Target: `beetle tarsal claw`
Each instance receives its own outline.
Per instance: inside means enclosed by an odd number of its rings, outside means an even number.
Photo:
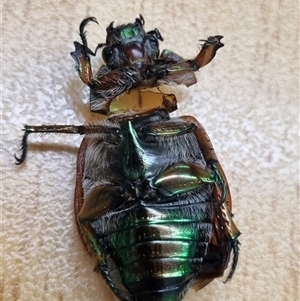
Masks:
[[[86,59],[88,59],[88,55],[90,54],[92,55],[96,55],[96,51],[94,52],[88,48],[88,45],[86,37],[86,33],[85,29],[86,25],[90,22],[95,22],[93,23],[99,24],[96,18],[94,17],[91,17],[84,19],[81,23],[79,27],[79,34],[81,38],[83,46],[84,46],[85,52],[84,50]]]
[[[84,34],[84,30],[86,26],[89,22],[93,22],[97,24],[99,24],[96,18],[94,17],[89,17],[85,19],[84,19],[81,23],[79,27],[79,32],[80,34]]]
[[[19,157],[15,154],[14,153],[14,157],[17,162],[15,162],[16,165],[20,165],[21,164],[25,161],[27,154],[27,147],[28,149],[27,143],[27,139],[30,132],[28,132],[26,128],[28,126],[25,126],[24,129],[25,132],[22,139],[21,148],[21,152],[22,152],[20,157]]]

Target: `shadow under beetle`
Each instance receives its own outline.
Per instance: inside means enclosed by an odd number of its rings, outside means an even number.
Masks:
[[[144,90],[166,84],[184,84],[188,86],[197,82],[193,73],[210,62],[219,48],[223,46],[220,36],[209,37],[204,43],[200,52],[194,60],[186,60],[169,50],[159,51],[159,40],[164,40],[157,29],[145,33],[142,15],[135,22],[115,27],[112,22],[107,29],[106,42],[98,45],[95,51],[89,49],[84,29],[89,22],[97,22],[95,18],[87,18],[81,23],[79,31],[82,43],[74,42],[75,50],[71,54],[76,63],[76,69],[82,81],[90,87],[90,101],[91,111],[106,114],[108,119],[97,125],[57,125],[25,126],[20,158],[15,155],[18,165],[25,161],[27,150],[27,138],[30,133],[61,133],[85,135],[78,153],[74,208],[77,225],[81,238],[87,249],[97,260],[96,271],[101,273],[116,296],[123,301],[181,301],[192,284],[199,290],[215,278],[222,276],[229,263],[232,253],[231,266],[226,281],[232,277],[238,261],[239,246],[238,237],[240,233],[232,219],[232,204],[227,181],[209,138],[204,129],[194,117],[186,116],[170,118],[169,113],[177,109],[177,102],[174,95]],[[90,55],[96,55],[98,49],[103,47],[102,55],[105,63],[94,76],[91,68]]]

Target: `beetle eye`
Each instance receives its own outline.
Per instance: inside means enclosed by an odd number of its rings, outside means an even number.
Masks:
[[[150,44],[154,47],[158,48],[159,46],[158,40],[154,37],[152,36],[150,36],[148,40],[149,40]]]
[[[112,47],[105,47],[102,52],[102,57],[104,61],[105,62],[107,63],[110,59],[113,53],[112,49],[110,48]]]

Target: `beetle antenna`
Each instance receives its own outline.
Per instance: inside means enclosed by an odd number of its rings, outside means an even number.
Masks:
[[[158,40],[162,41],[164,40],[162,36],[157,28],[155,28],[155,29],[148,32],[147,33],[147,34],[155,36]]]
[[[145,21],[142,15],[140,14],[139,13],[139,18],[136,18],[135,22],[142,26],[145,24]]]
[[[99,43],[96,48],[94,52],[95,53],[89,53],[95,56],[98,50],[98,49],[103,48],[101,47],[108,45],[105,43]]]

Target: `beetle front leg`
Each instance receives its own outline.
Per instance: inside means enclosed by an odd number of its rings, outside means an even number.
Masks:
[[[85,50],[85,54],[88,58],[89,55],[91,55],[95,56],[97,52],[98,49],[106,45],[106,43],[99,43],[96,48],[94,52],[88,47],[88,43],[87,42],[85,29],[86,25],[90,22],[95,22],[93,23],[99,24],[96,18],[94,17],[91,17],[84,19],[81,23],[79,27],[79,34],[81,38]]]
[[[105,43],[98,44],[94,52],[88,47],[88,43],[87,42],[85,29],[86,25],[90,22],[94,22],[98,24],[97,20],[93,17],[89,17],[89,18],[84,19],[81,23],[79,27],[79,34],[81,38],[82,42],[82,44],[75,42],[74,41],[75,51],[70,53],[73,59],[75,60],[76,64],[75,68],[79,75],[81,79],[85,84],[89,86],[93,84],[93,77],[90,60],[90,55],[96,56],[97,50],[105,45]]]
[[[225,45],[219,41],[224,37],[220,36],[213,36],[201,41],[205,41],[200,52],[195,59],[191,60],[184,60],[178,55],[167,50],[162,51],[162,58],[167,58],[171,59],[175,62],[166,67],[167,72],[165,77],[161,78],[158,82],[158,84],[172,84],[170,83],[183,84],[189,86],[196,83],[196,78],[194,73],[209,63],[214,57],[218,49]]]
[[[205,43],[202,45],[200,53],[196,56],[196,58],[192,60],[188,60],[182,63],[183,70],[186,69],[187,71],[190,70],[197,71],[201,68],[208,64],[215,56],[218,49],[224,46],[224,44],[220,40],[224,37],[222,36],[219,35],[215,36],[211,36],[206,39],[208,40],[199,40]],[[175,69],[181,66],[179,63],[178,66],[174,65]]]
[[[220,40],[224,37],[222,36],[219,35],[215,36],[211,36],[206,39],[208,40],[199,40],[205,42],[202,46],[202,48],[200,52],[194,60],[191,61],[197,66],[198,70],[199,69],[208,64],[214,57],[218,49],[224,46],[224,44]]]
[[[93,75],[91,67],[90,58],[88,52],[86,52],[86,50],[85,46],[77,42],[74,42],[75,50],[75,51],[70,53],[73,59],[74,59],[76,63],[75,68],[80,78],[86,85],[91,86],[93,83]]]
[[[91,87],[90,97],[90,103],[91,111],[103,114],[107,114],[109,111],[109,106],[112,100],[124,92],[129,90],[137,86],[141,83],[142,79],[141,75],[139,71],[133,68],[126,67],[122,69],[112,70],[108,72],[103,74],[99,73],[93,80],[93,84],[89,86]]]
[[[88,48],[88,44],[87,42],[85,29],[86,25],[90,22],[94,22],[94,23],[98,24],[98,22],[96,18],[94,17],[91,17],[84,19],[81,23],[79,27],[79,34],[81,38],[84,48],[85,49],[84,52],[87,58],[90,55],[88,54],[95,55],[96,55],[96,51],[94,52],[93,52]],[[97,48],[96,49],[97,51]]]

